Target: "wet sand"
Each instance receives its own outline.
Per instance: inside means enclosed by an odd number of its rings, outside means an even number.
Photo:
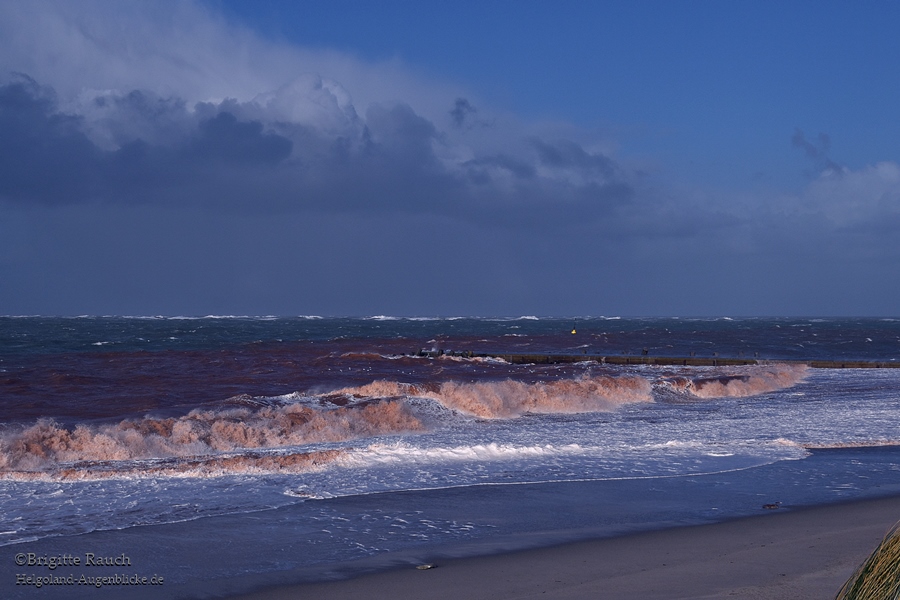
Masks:
[[[834,597],[840,587],[900,517],[900,496],[799,510],[772,510],[760,515],[713,525],[693,526],[491,556],[460,559],[434,560],[436,568],[420,571],[411,566],[345,580],[274,588],[234,598],[244,600],[280,600],[314,598],[318,600],[419,599],[579,599],[586,598],[663,600],[710,599],[822,600]]]

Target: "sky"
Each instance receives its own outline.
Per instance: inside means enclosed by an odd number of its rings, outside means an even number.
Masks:
[[[895,2],[532,1],[171,1],[87,0],[27,2],[0,0],[0,315],[647,316],[900,316],[900,38],[894,31],[900,8]]]

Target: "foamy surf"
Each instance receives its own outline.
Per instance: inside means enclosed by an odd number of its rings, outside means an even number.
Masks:
[[[165,466],[146,465],[141,467],[158,474],[203,470],[212,472],[231,467],[256,465],[265,470],[299,464],[283,457],[217,457],[222,453],[264,448],[294,447],[318,443],[343,441],[364,437],[422,431],[426,427],[404,401],[380,400],[344,407],[323,409],[301,404],[209,410],[194,410],[181,418],[157,418],[127,419],[114,424],[64,426],[50,419],[42,419],[28,427],[5,432],[0,438],[0,477],[39,472],[62,474],[66,477],[76,477],[75,472],[85,471],[99,476],[108,471],[101,466],[126,461],[174,458],[185,459],[180,462]],[[140,468],[128,467],[128,473],[140,472]]]
[[[384,436],[417,435],[443,427],[447,420],[418,401],[427,400],[454,414],[491,420],[515,419],[528,414],[576,414],[614,411],[630,405],[652,402],[655,384],[685,396],[703,399],[750,396],[788,388],[804,380],[806,369],[788,364],[717,371],[713,374],[661,376],[650,370],[639,375],[588,376],[533,382],[512,380],[466,382],[450,381],[419,384],[380,380],[359,386],[338,389],[326,394],[295,393],[269,397],[236,396],[225,401],[223,407],[193,410],[181,417],[152,417],[125,419],[116,423],[65,426],[51,419],[41,419],[29,426],[7,429],[0,437],[0,477],[18,479],[41,477],[68,479],[126,476],[210,476],[240,472],[303,472],[335,457],[298,450],[282,456],[252,454],[254,450],[297,448]],[[485,456],[501,451],[490,444],[479,451]]]
[[[495,443],[468,445],[461,445],[450,447],[420,447],[402,442],[394,444],[374,444],[364,449],[356,449],[342,457],[342,464],[346,466],[367,466],[391,464],[432,464],[452,462],[489,461],[503,461],[564,456],[579,456],[597,452],[597,449],[587,449],[577,444],[556,445],[550,444],[524,446],[511,444]]]
[[[157,478],[161,477],[184,478],[202,478],[238,475],[257,475],[279,473],[306,473],[320,469],[338,459],[344,454],[345,450],[322,450],[309,452],[291,452],[272,454],[256,452],[161,459],[111,461],[82,461],[45,466],[40,470],[11,470],[0,472],[0,479],[19,481],[87,481],[107,479]]]
[[[512,418],[527,414],[577,413],[612,410],[624,404],[651,401],[649,380],[638,377],[599,377],[528,383],[510,380],[475,383],[444,382],[440,384],[422,385],[380,381],[323,395],[288,394],[276,397],[256,398],[245,395],[227,399],[230,408],[196,409],[181,417],[126,419],[113,424],[79,424],[67,427],[51,419],[41,419],[29,426],[10,429],[0,435],[0,477],[16,479],[44,478],[71,479],[145,475],[154,476],[207,476],[238,472],[299,472],[321,463],[325,454],[294,453],[285,456],[255,455],[246,451],[307,446],[381,436],[416,434],[433,429],[437,421],[412,399],[422,398],[438,402],[441,407],[467,415],[491,419]]]
[[[512,418],[527,414],[581,413],[613,410],[622,405],[652,401],[652,385],[645,377],[587,377],[576,379],[564,379],[546,382],[527,383],[510,379],[498,381],[468,383],[452,381],[436,384],[412,384],[390,381],[378,381],[362,386],[337,390],[336,393],[360,397],[402,397],[411,396],[432,399],[449,409],[486,419]]]
[[[779,364],[775,365],[757,365],[719,370],[714,374],[699,376],[681,376],[662,378],[660,384],[676,392],[703,399],[754,396],[790,388],[803,381],[808,373],[808,368],[804,365]]]

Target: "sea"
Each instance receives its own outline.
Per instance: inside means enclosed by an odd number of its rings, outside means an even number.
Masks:
[[[0,317],[0,596],[7,598],[219,598],[277,585],[335,579],[391,568],[411,568],[455,557],[475,556],[900,494],[900,367],[900,322],[897,318],[624,318],[612,317],[407,318],[239,317],[25,317]],[[682,358],[681,364],[650,364],[652,358]]]

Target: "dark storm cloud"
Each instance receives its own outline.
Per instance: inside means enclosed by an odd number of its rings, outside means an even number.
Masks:
[[[292,141],[266,130],[256,121],[242,122],[230,113],[222,112],[198,122],[188,117],[183,101],[160,101],[136,91],[119,98],[99,98],[94,101],[99,108],[114,103],[113,119],[106,122],[119,147],[113,150],[103,149],[86,134],[89,129],[83,117],[68,115],[59,111],[55,94],[26,76],[20,76],[0,89],[0,196],[17,201],[50,204],[64,204],[92,199],[120,201],[146,197],[154,192],[196,179],[211,179],[221,169],[255,169],[275,166],[291,153]],[[174,141],[164,131],[174,121],[191,128],[180,132]],[[156,145],[133,135],[135,128],[151,138],[170,142]]]
[[[80,115],[64,113],[52,90],[26,77],[19,77],[0,88],[0,170],[0,198],[23,204],[61,205],[89,201],[235,208],[257,211],[309,210],[345,212],[431,214],[508,227],[545,227],[612,217],[616,207],[631,202],[635,193],[623,170],[611,159],[570,140],[522,139],[517,153],[495,152],[479,155],[476,147],[465,150],[475,158],[459,159],[459,148],[432,122],[404,103],[370,105],[361,119],[351,105],[338,105],[323,84],[285,88],[292,96],[259,102],[224,101],[199,103],[192,108],[182,99],[161,97],[149,92],[104,93],[67,109]],[[277,110],[313,107],[292,120]],[[465,118],[475,110],[467,102],[459,104]],[[319,94],[310,101],[306,93]]]
[[[81,118],[56,113],[56,97],[51,89],[39,85],[33,79],[19,74],[11,83],[0,87],[0,195],[23,200],[59,203],[82,200],[90,196],[98,181],[102,154],[81,130]]]
[[[107,95],[94,98],[88,109],[102,114],[101,124],[105,129],[112,145],[117,146],[138,139],[155,144],[173,144],[181,141],[190,131],[195,118],[190,115],[185,102],[177,98],[163,98],[149,91],[134,90],[122,95]]]
[[[426,169],[438,169],[431,144],[437,133],[433,124],[415,113],[412,108],[404,104],[399,104],[389,108],[374,104],[367,112],[366,119],[368,130],[376,141],[373,146],[366,148],[372,154],[382,154],[387,160],[395,160],[404,164]]]
[[[214,161],[220,160],[227,163],[248,164],[262,164],[275,165],[290,156],[293,144],[286,138],[273,133],[264,132],[262,123],[256,122],[239,122],[235,116],[227,112],[221,112],[213,118],[202,121],[199,125],[197,134],[188,148],[197,160]]]

